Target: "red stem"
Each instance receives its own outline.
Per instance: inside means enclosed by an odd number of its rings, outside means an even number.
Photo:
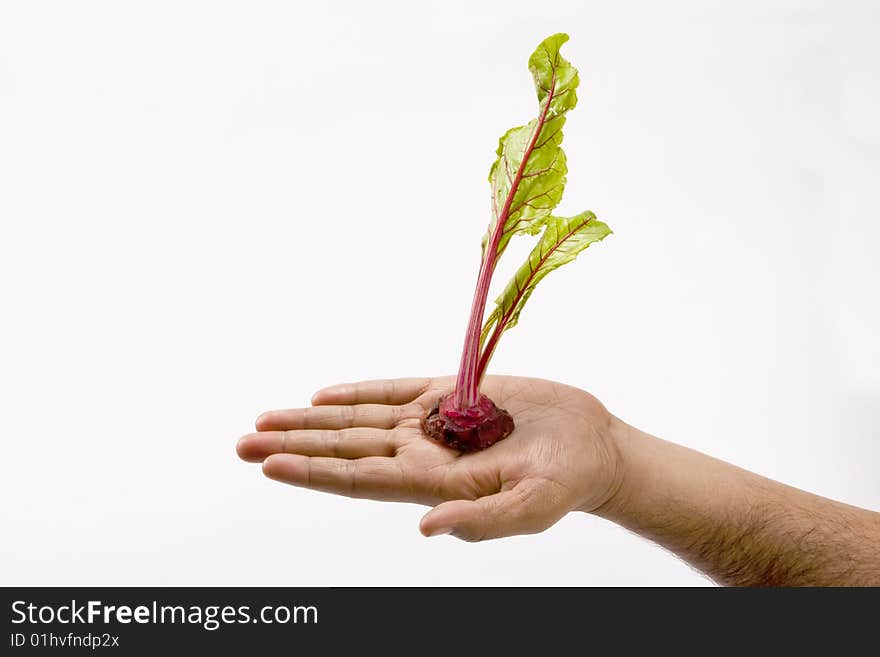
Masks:
[[[511,304],[507,312],[498,320],[485,344],[478,362],[477,371],[477,381],[479,385],[485,373],[486,368],[499,340],[517,305],[537,273],[550,256],[565,242],[586,224],[592,221],[592,216],[570,231],[547,252],[533,269]]]
[[[533,134],[520,163],[497,221],[495,228],[484,253],[473,300],[454,395],[454,407],[460,410],[469,409],[477,403],[481,376],[477,376],[480,359],[479,347],[481,328],[491,280],[497,261],[497,249],[503,234],[513,200],[523,176],[524,171],[545,122],[555,92],[555,71],[547,97],[538,120]]]

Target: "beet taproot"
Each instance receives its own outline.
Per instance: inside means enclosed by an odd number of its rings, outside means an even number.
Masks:
[[[439,399],[422,420],[423,431],[435,441],[462,452],[478,451],[486,448],[509,436],[515,427],[512,416],[504,409],[499,408],[487,395],[481,394],[477,404],[465,410],[455,409],[453,401],[454,395],[451,393]]]

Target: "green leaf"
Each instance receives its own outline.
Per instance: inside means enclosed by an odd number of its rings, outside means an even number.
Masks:
[[[504,331],[516,325],[523,307],[540,281],[550,272],[575,259],[579,253],[595,242],[600,241],[612,232],[606,224],[597,220],[594,213],[588,211],[569,218],[549,216],[544,223],[544,232],[526,261],[518,270],[496,301],[496,306],[484,324],[481,336],[481,344],[486,342],[492,332],[491,344],[486,344],[485,361],[489,358],[497,340]]]
[[[566,112],[575,107],[577,100],[576,89],[579,83],[577,70],[560,54],[559,49],[569,39],[567,34],[556,34],[542,41],[529,59],[529,69],[532,74],[539,104],[538,115],[525,125],[510,129],[500,138],[495,162],[491,166],[489,177],[492,190],[492,220],[483,242],[484,250],[494,236],[497,243],[495,258],[500,256],[512,236],[521,233],[536,234],[540,231],[544,221],[560,201],[565,187],[567,170],[566,158],[561,146]]]

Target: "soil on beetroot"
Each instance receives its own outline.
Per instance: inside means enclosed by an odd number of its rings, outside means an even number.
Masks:
[[[440,399],[421,421],[423,431],[431,438],[444,445],[462,452],[470,452],[484,449],[507,437],[514,429],[513,417],[505,410],[498,407],[486,395],[481,395],[476,406],[464,412],[452,408],[451,394]]]

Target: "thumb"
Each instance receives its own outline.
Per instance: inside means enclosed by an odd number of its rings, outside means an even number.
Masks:
[[[566,514],[551,494],[537,483],[525,480],[510,489],[474,500],[455,500],[442,503],[427,513],[420,522],[420,531],[426,536],[450,534],[464,540],[473,542],[521,534],[536,533],[545,530]]]

